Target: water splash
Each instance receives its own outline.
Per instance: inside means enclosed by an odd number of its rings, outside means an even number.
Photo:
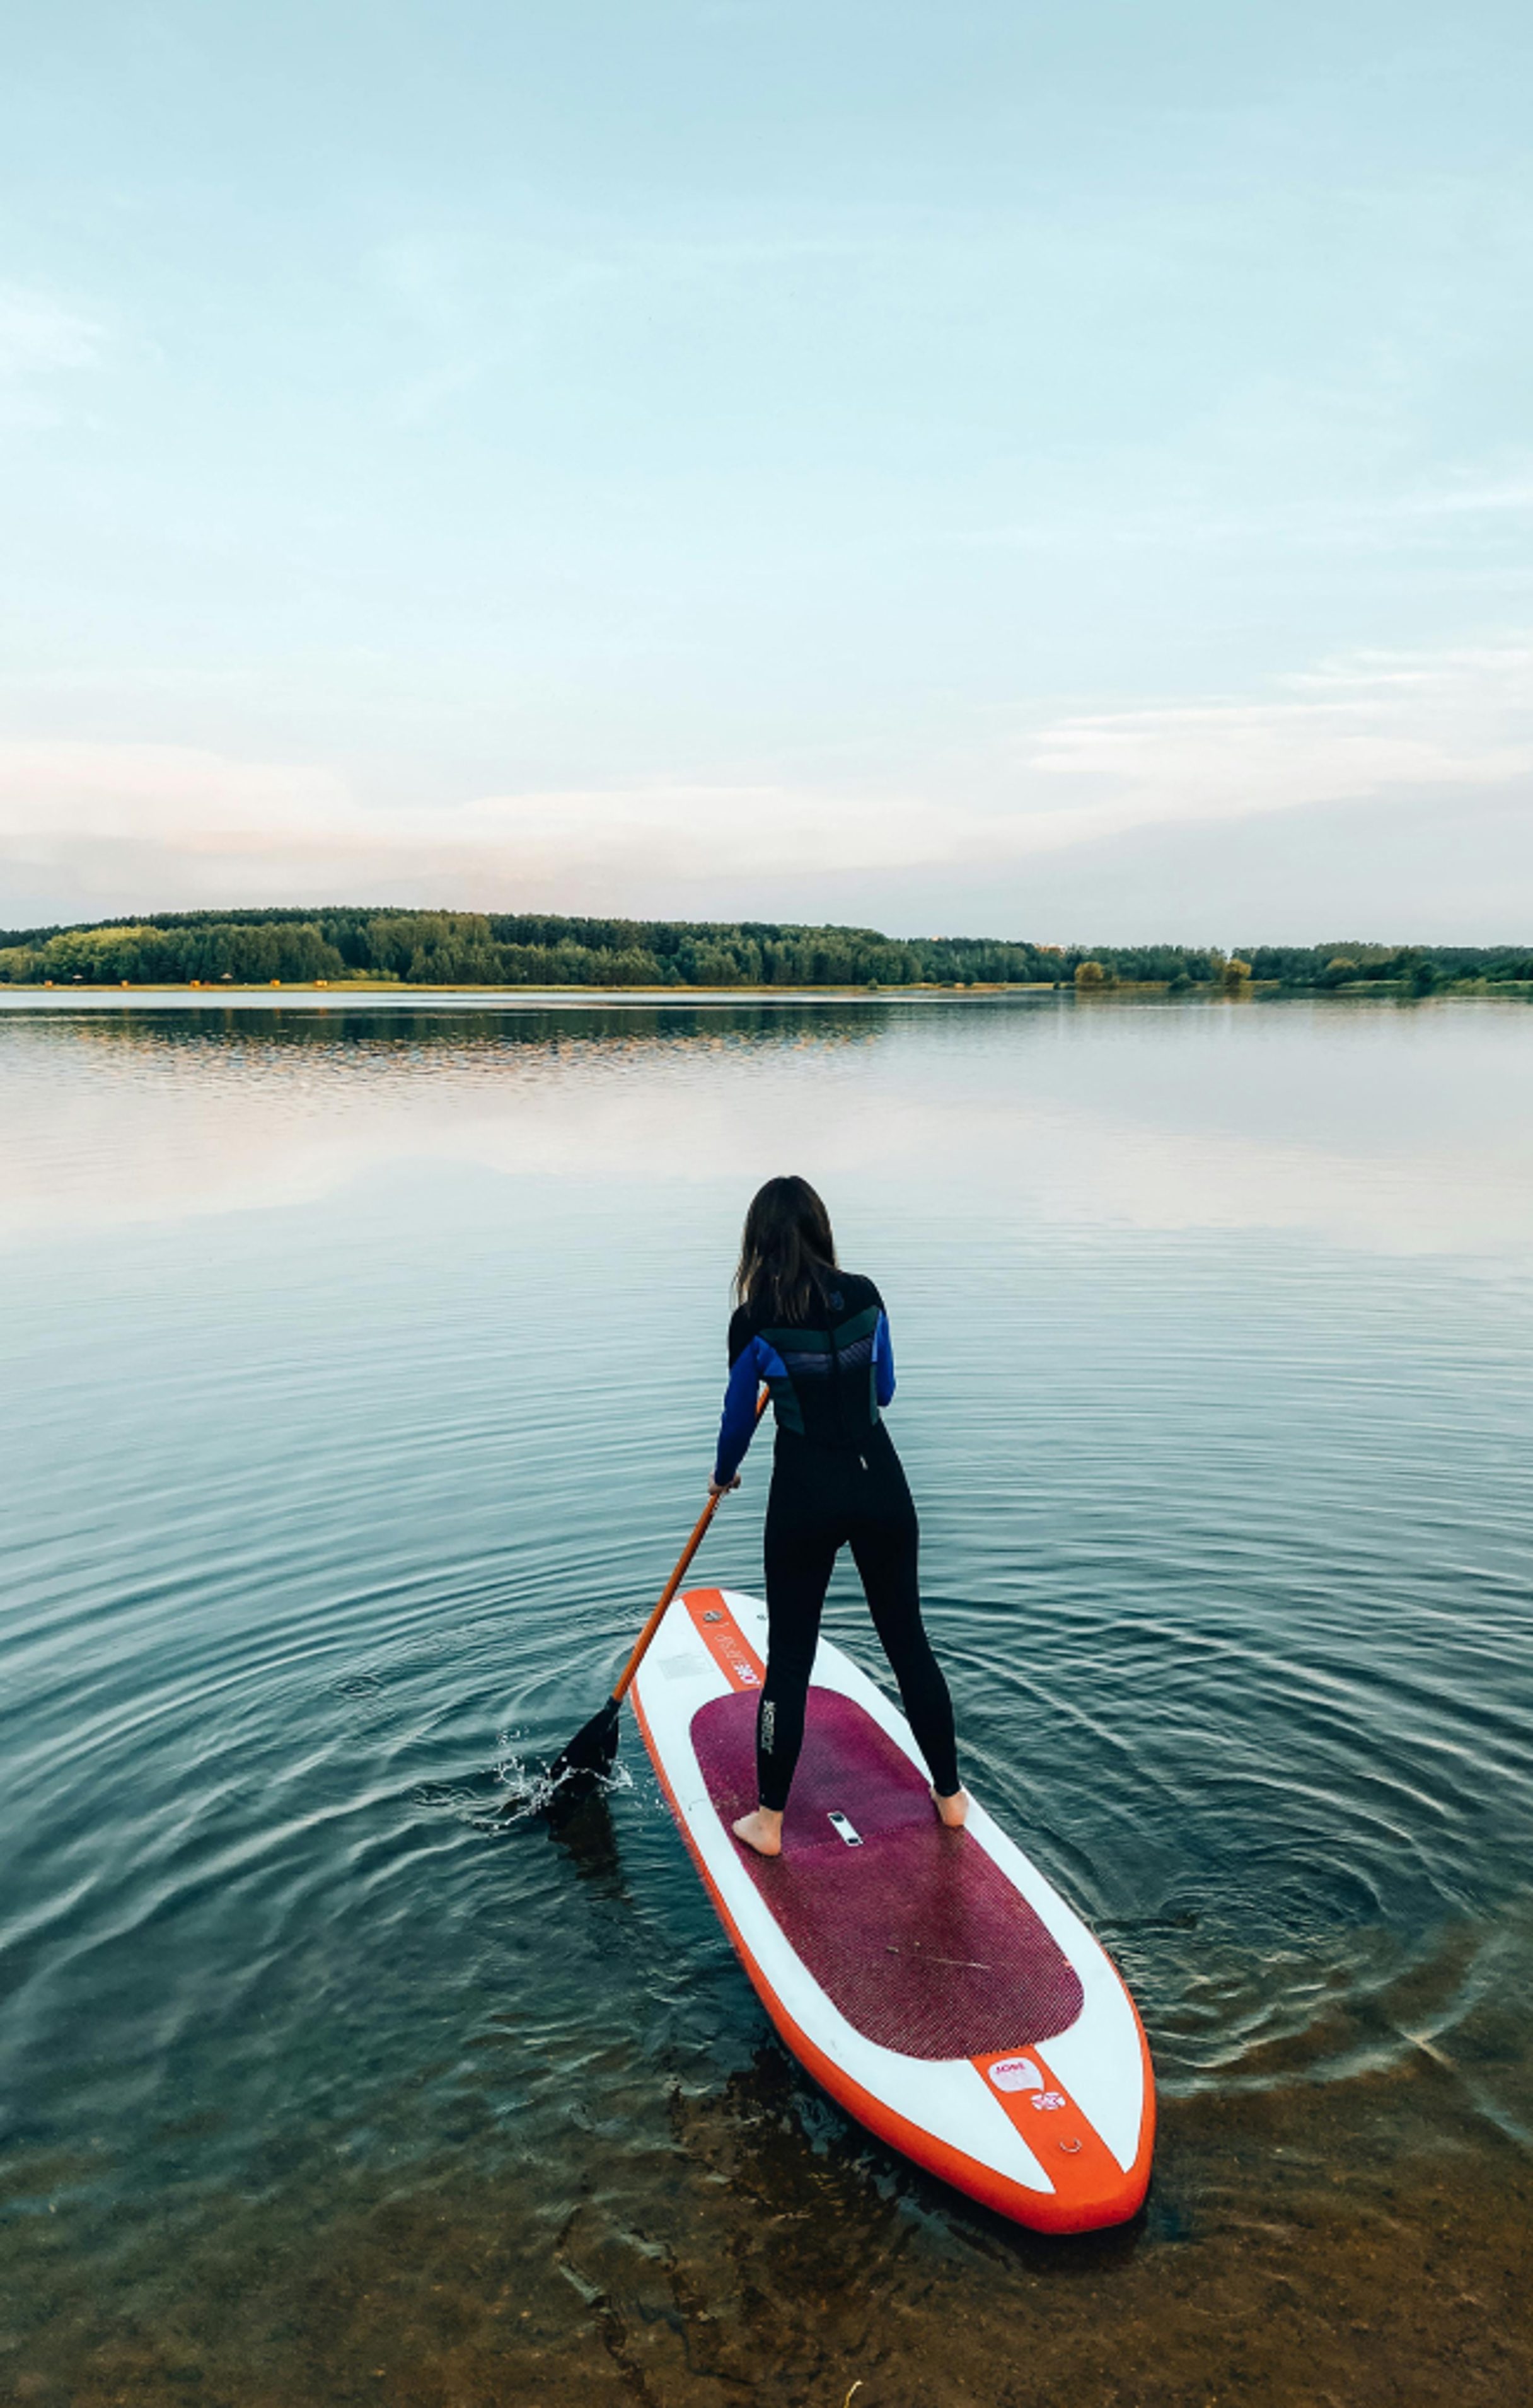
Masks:
[[[609,1797],[634,1788],[633,1777],[620,1759],[606,1775],[594,1779],[568,1770],[555,1780],[546,1761],[519,1756],[514,1743],[518,1734],[502,1733],[497,1736],[497,1756],[493,1775],[502,1793],[492,1828],[504,1828],[547,1813],[564,1795],[573,1796],[578,1784],[580,1794]]]

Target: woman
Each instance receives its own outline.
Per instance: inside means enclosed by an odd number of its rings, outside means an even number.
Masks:
[[[895,1387],[888,1319],[873,1282],[838,1269],[826,1207],[805,1180],[788,1175],[767,1181],[747,1211],[728,1343],[730,1371],[710,1494],[733,1489],[754,1426],[758,1383],[768,1383],[778,1429],[764,1541],[769,1655],[757,1715],[758,1807],[734,1824],[735,1836],[765,1856],[781,1854],[783,1818],[803,1735],[807,1694],[827,1584],[839,1545],[850,1543],[876,1629],[896,1677],[907,1714],[932,1776],[932,1793],[941,1822],[954,1828],[965,1822],[968,1799],[959,1782],[950,1694],[924,1630],[918,1598],[918,1520],[901,1464],[881,1416]]]

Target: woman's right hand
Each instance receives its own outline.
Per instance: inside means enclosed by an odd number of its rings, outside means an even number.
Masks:
[[[711,1475],[709,1482],[709,1493],[710,1498],[715,1499],[734,1490],[738,1489],[741,1484],[740,1475],[738,1471],[727,1483],[721,1483]]]

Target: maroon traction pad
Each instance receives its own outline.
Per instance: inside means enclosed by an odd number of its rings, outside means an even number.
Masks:
[[[938,1823],[925,1780],[878,1724],[855,1702],[831,1690],[810,1688],[804,1742],[785,1822],[783,1855],[768,1860],[735,1842],[748,1871],[792,1948],[846,2020],[869,2042],[916,2059],[947,2060],[1044,2042],[1072,2025],[1084,1998],[1079,1976],[1032,1908],[975,1841]],[[747,1689],[709,1701],[694,1716],[690,1734],[711,1800],[725,1827],[755,1806],[755,1690]],[[829,1817],[845,1816],[863,1844],[850,1845]]]

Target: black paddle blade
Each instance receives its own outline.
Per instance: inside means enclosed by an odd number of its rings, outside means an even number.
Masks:
[[[550,1777],[557,1788],[576,1783],[586,1784],[609,1773],[617,1757],[621,1717],[621,1701],[610,1697],[563,1749],[550,1769]]]

